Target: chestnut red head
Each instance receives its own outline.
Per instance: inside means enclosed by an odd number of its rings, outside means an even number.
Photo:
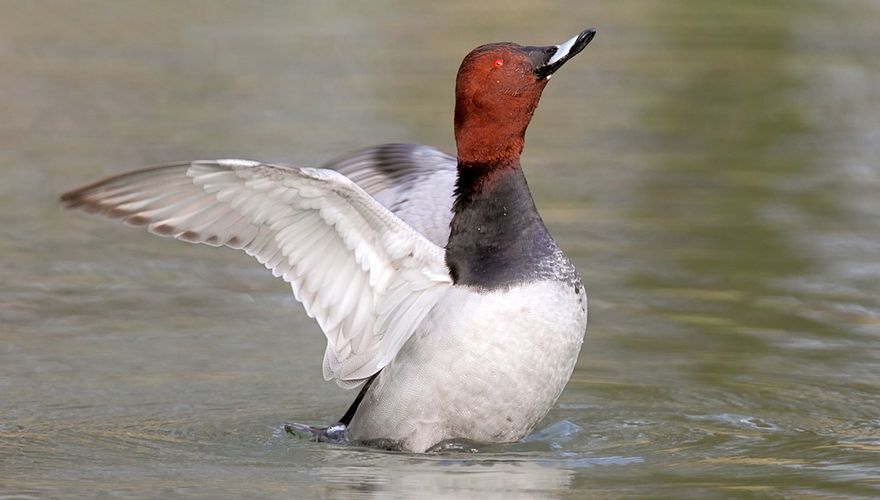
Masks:
[[[459,164],[506,164],[519,158],[522,150],[525,132],[544,89],[552,74],[587,45],[597,32],[589,28],[562,44],[541,47],[520,45],[507,42],[484,45],[475,49],[465,57],[460,67],[456,82],[455,132]]]

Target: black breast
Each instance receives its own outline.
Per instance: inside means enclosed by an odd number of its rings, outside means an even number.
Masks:
[[[553,279],[568,282],[574,286],[579,286],[580,281],[574,268],[552,239],[538,214],[522,171],[518,164],[501,169],[470,166],[460,168],[450,235],[446,250],[446,261],[455,284],[471,286],[489,290],[502,288],[543,279]]]

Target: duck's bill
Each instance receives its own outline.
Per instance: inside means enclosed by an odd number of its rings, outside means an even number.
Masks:
[[[583,31],[574,37],[559,45],[543,47],[531,47],[529,51],[536,62],[534,72],[538,79],[548,78],[563,65],[569,60],[580,52],[589,44],[596,34],[596,30],[592,28]]]

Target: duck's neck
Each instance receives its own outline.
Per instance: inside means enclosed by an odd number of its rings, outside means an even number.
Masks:
[[[492,127],[486,124],[482,124],[478,126],[456,126],[457,157],[461,166],[467,167],[473,165],[502,165],[519,164],[519,158],[523,150],[525,128],[517,129]]]
[[[556,248],[536,209],[518,160],[500,165],[495,164],[459,162],[453,218],[451,224],[451,231],[446,250],[446,260],[455,284],[491,289],[503,288],[535,278],[543,262],[552,257]]]

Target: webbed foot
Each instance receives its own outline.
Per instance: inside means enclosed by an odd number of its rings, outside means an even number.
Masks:
[[[326,442],[334,444],[347,444],[348,442],[346,430],[346,426],[340,422],[327,427],[316,427],[305,424],[287,422],[283,427],[286,432],[299,438],[317,442]]]

